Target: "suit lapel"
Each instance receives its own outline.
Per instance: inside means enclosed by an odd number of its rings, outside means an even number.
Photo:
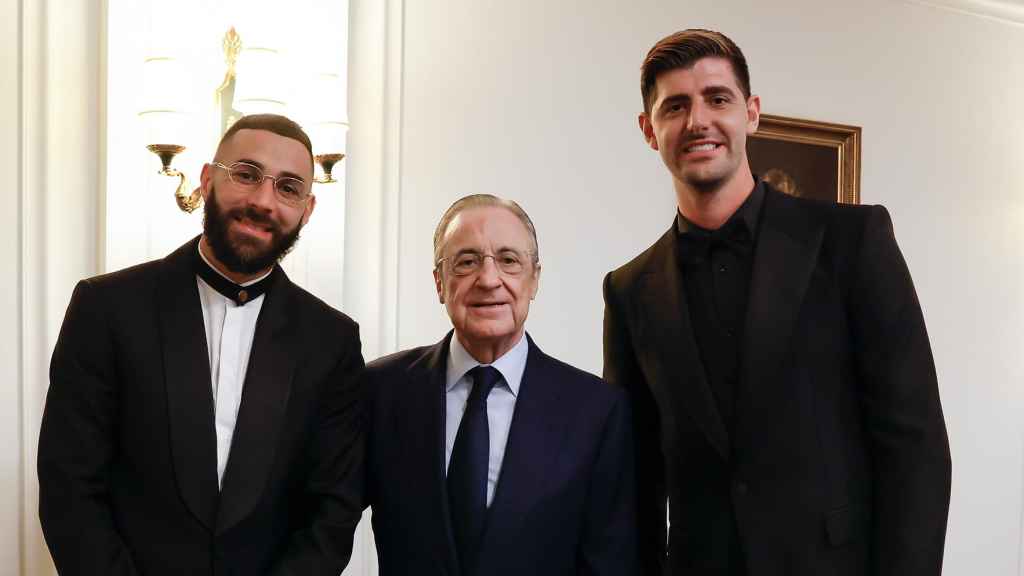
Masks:
[[[668,395],[670,402],[659,401],[663,406],[682,406],[724,459],[730,459],[730,442],[705,374],[692,330],[692,325],[685,297],[682,274],[678,263],[676,233],[674,225],[656,244],[650,259],[651,264],[642,281],[640,292],[639,325],[643,331],[638,336],[641,351],[647,348],[650,352],[641,364],[651,368],[652,392],[656,395]]]
[[[222,533],[250,513],[260,499],[267,484],[285,420],[297,355],[298,338],[294,337],[295,323],[290,319],[296,308],[292,304],[295,289],[279,267],[275,267],[272,280],[257,321],[237,420],[224,478],[216,526],[217,534]]]
[[[555,459],[562,453],[562,447],[567,437],[571,420],[565,417],[561,386],[555,379],[550,366],[550,361],[526,334],[529,348],[526,365],[520,385],[501,468],[501,472],[492,503],[488,511],[481,547],[481,573],[486,573],[486,560],[489,556],[488,552],[494,545],[493,539],[509,533],[508,528],[518,525],[536,503]]]
[[[434,346],[419,360],[408,368],[409,385],[405,389],[408,395],[408,401],[404,403],[405,411],[395,415],[398,437],[402,438],[405,448],[402,455],[409,473],[407,481],[420,484],[424,487],[422,493],[427,495],[423,504],[429,507],[437,505],[431,512],[440,518],[443,529],[434,536],[438,543],[431,547],[436,555],[436,564],[446,567],[449,574],[458,574],[458,563],[451,524],[446,483],[445,387],[450,339],[454,333],[450,332],[443,340]]]
[[[212,529],[215,521],[218,503],[216,440],[211,379],[203,316],[192,262],[196,255],[197,243],[195,239],[165,258],[165,272],[157,292],[157,304],[163,354],[163,363],[168,406],[171,449],[178,488],[187,507],[200,522]]]
[[[824,232],[823,223],[808,218],[801,205],[777,192],[766,187],[764,212],[760,222],[752,272],[744,337],[740,385],[743,390],[738,390],[737,425],[750,420],[739,415],[741,411],[749,411],[755,403],[759,383],[772,380],[790,344],[792,334],[812,273],[816,266]]]

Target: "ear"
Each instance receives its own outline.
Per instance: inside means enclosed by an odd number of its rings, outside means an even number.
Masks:
[[[756,132],[759,126],[760,108],[760,98],[756,95],[751,95],[746,101],[748,119],[747,122],[747,135],[752,134]]]
[[[539,283],[541,271],[541,265],[537,262],[534,272],[534,276],[532,284],[530,296],[530,300],[534,300],[539,289]]]
[[[207,163],[203,165],[200,178],[200,190],[204,203],[207,201],[212,181],[212,168],[210,164]]]
[[[439,302],[442,304],[445,304],[442,278],[439,267],[436,267],[433,272],[436,290],[438,295]]]
[[[655,136],[653,126],[650,117],[646,112],[639,113],[638,120],[639,126],[646,142],[653,150],[658,151],[659,149],[658,143]]]
[[[316,195],[311,194],[307,202],[302,219],[301,220],[301,225],[305,226],[314,210],[316,205]]]

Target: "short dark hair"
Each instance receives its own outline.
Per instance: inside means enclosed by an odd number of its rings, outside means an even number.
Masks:
[[[730,39],[720,32],[702,29],[687,29],[670,35],[660,40],[650,49],[641,67],[641,91],[645,113],[649,113],[656,90],[656,80],[661,74],[676,69],[689,69],[700,59],[711,57],[726,58],[731,64],[735,78],[745,98],[749,98],[751,94],[749,72],[746,60],[740,48]]]
[[[465,210],[478,207],[497,207],[506,209],[519,218],[528,232],[533,246],[533,259],[535,266],[539,260],[539,249],[536,231],[531,219],[526,213],[516,202],[488,194],[473,194],[461,198],[455,202],[446,210],[436,228],[433,239],[434,249],[434,264],[437,265],[441,258],[441,253],[444,247],[444,237],[453,219],[460,213]]]
[[[264,130],[278,135],[298,141],[306,148],[310,155],[311,167],[313,162],[313,155],[311,141],[309,137],[299,124],[282,115],[274,114],[254,114],[241,117],[225,131],[218,145],[218,155],[221,147],[235,135],[241,129]]]

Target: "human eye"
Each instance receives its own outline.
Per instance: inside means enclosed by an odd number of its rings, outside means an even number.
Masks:
[[[452,261],[453,269],[458,273],[463,273],[473,271],[479,266],[481,255],[471,252],[458,254]]]
[[[522,262],[522,258],[519,254],[514,251],[508,250],[510,251],[502,251],[499,255],[499,261],[503,264],[518,264]]]
[[[713,105],[718,106],[724,106],[728,104],[731,100],[727,95],[721,94],[718,94],[711,96],[710,101]]]
[[[230,175],[235,182],[245,185],[255,185],[261,183],[262,179],[262,174],[258,168],[245,164],[235,164],[230,169]]]
[[[524,257],[516,251],[502,251],[498,256],[498,264],[504,272],[511,274],[517,274],[522,271]]]
[[[292,178],[284,178],[279,180],[278,180],[276,188],[281,195],[287,199],[292,200],[301,200],[303,196],[304,185],[300,180]]]

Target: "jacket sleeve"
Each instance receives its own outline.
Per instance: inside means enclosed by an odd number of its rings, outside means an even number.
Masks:
[[[91,575],[133,576],[137,573],[133,560],[115,525],[111,508],[109,480],[111,467],[117,448],[118,395],[112,334],[108,327],[102,299],[88,280],[76,285],[51,361],[50,382],[43,415],[38,449],[39,513],[44,536],[57,569],[62,576]]]
[[[628,398],[619,391],[619,397],[609,414],[603,432],[600,446],[591,476],[583,535],[580,546],[579,576],[633,576],[638,573],[635,471],[633,453],[634,449],[631,416]]]
[[[851,322],[873,478],[872,527],[872,574],[885,575],[911,574],[940,576],[951,485],[951,459],[933,359],[921,309],[906,263],[896,243],[888,213],[881,207],[872,207],[865,222],[856,263],[856,277],[851,285]]]
[[[352,553],[354,533],[365,506],[365,488],[366,416],[364,408],[363,378],[364,362],[361,353],[358,332],[344,336],[349,342],[326,383],[319,405],[316,424],[308,448],[308,458],[311,468],[304,487],[304,499],[310,510],[309,523],[293,534],[284,555],[271,572],[275,576],[338,576],[349,562]]]
[[[604,360],[603,377],[607,382],[624,388],[628,393],[632,410],[637,516],[639,529],[638,542],[641,568],[644,575],[661,575],[666,561],[667,533],[665,472],[662,458],[658,410],[649,387],[642,374],[634,350],[623,304],[615,292],[611,272],[604,279]]]

